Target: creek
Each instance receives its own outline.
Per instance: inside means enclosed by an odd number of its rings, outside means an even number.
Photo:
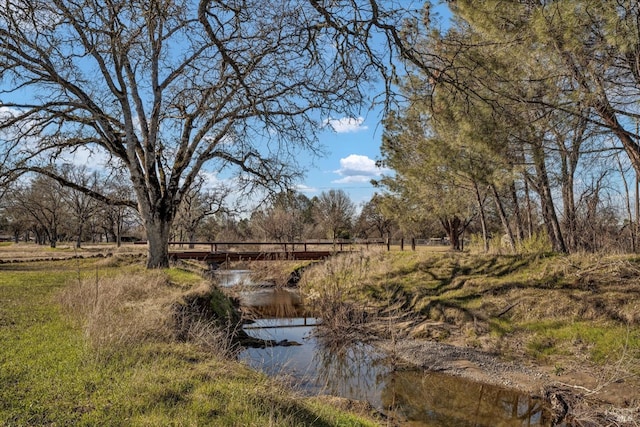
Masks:
[[[244,326],[245,332],[254,337],[279,343],[265,348],[246,348],[238,357],[252,367],[284,381],[307,395],[326,394],[366,402],[391,419],[414,426],[547,426],[541,400],[508,389],[475,382],[462,378],[415,368],[399,368],[391,358],[367,344],[355,344],[338,348],[325,346],[315,337],[314,331],[321,320],[307,315],[297,290],[293,288],[275,288],[249,282],[249,270],[222,270],[217,273],[219,284],[223,287],[233,288],[240,301],[241,309],[254,320]]]

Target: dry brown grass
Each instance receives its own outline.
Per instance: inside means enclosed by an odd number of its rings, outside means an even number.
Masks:
[[[129,244],[118,247],[114,244],[90,244],[84,245],[80,248],[76,248],[73,243],[63,242],[58,244],[56,248],[51,248],[46,245],[38,245],[31,243],[21,243],[16,244],[14,243],[8,243],[0,244],[0,262],[17,262],[36,261],[68,259],[77,257],[81,258],[123,256],[134,255],[138,256],[146,253],[146,246]]]
[[[60,295],[60,302],[70,317],[81,324],[88,341],[99,356],[108,356],[114,352],[152,342],[189,341],[216,353],[227,355],[231,348],[229,331],[212,316],[208,318],[200,311],[189,310],[190,303],[197,300],[208,301],[207,296],[211,291],[211,285],[204,281],[194,286],[181,286],[171,281],[167,272],[133,269],[129,266],[126,271],[111,277],[97,277],[81,279],[76,283],[65,288]]]
[[[384,267],[382,250],[376,248],[372,250],[335,256],[325,262],[313,266],[303,273],[300,285],[307,305],[323,320],[316,333],[323,342],[331,344],[333,342],[340,343],[365,342],[381,338],[394,338],[394,333],[399,331],[395,326],[407,320],[412,315],[400,312],[392,299],[387,301],[384,310],[376,305],[370,305],[356,296],[374,272],[379,273]]]
[[[278,287],[295,286],[300,275],[300,271],[312,263],[309,261],[288,260],[284,255],[280,259],[267,262],[263,261],[241,262],[232,264],[232,269],[246,269],[251,271],[251,283],[268,283]]]
[[[180,289],[171,286],[165,273],[158,271],[135,274],[121,274],[114,277],[84,279],[72,286],[67,287],[61,295],[62,305],[73,318],[82,324],[86,336],[93,347],[99,350],[135,345],[154,339],[168,339],[172,336],[170,306],[179,296]]]

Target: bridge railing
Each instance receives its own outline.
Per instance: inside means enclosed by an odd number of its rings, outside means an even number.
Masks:
[[[294,251],[301,251],[326,250],[327,246],[333,247],[332,250],[343,251],[350,248],[359,247],[380,246],[388,243],[383,240],[345,240],[327,241],[316,240],[312,241],[285,242],[269,241],[249,241],[245,242],[229,241],[218,241],[214,242],[204,241],[182,242],[184,241],[170,241],[169,245],[171,249],[186,249],[191,250],[204,248],[208,248],[211,252],[243,250],[248,250],[271,251],[280,250],[285,252]]]
[[[418,246],[445,246],[450,243],[445,239],[433,238],[431,239],[406,239],[395,240],[383,239],[325,240],[291,241],[287,242],[275,241],[216,241],[172,241],[168,243],[173,251],[188,250],[207,250],[213,253],[223,251],[256,251],[273,252],[277,251],[288,252],[302,251],[300,252],[327,250],[327,246],[331,246],[331,251],[342,251],[375,246],[384,246],[390,251],[392,246],[396,246],[405,251],[405,244],[413,250]],[[146,244],[146,241],[138,241],[134,244]]]

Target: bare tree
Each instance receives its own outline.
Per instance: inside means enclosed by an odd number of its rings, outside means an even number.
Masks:
[[[141,222],[136,210],[126,205],[102,203],[97,220],[98,226],[102,231],[107,241],[111,240],[116,243],[117,247],[121,246],[123,235],[135,227],[139,227]],[[123,182],[122,178],[117,176],[108,178],[102,187],[102,191],[112,199],[117,200],[127,200],[131,198],[133,193],[132,189]]]
[[[356,225],[359,235],[366,238],[372,237],[378,237],[383,238],[389,235],[391,231],[396,225],[393,220],[385,215],[381,208],[383,197],[376,193],[363,207],[358,217]]]
[[[68,2],[61,0],[4,0],[0,12],[0,74],[4,78],[0,91],[2,151],[10,153],[8,171],[41,173],[105,202],[138,209],[148,238],[148,268],[168,266],[168,243],[171,227],[182,201],[203,168],[214,173],[230,169],[236,171],[239,189],[252,184],[287,186],[301,174],[293,161],[302,149],[320,153],[314,136],[322,122],[317,119],[338,112],[351,113],[352,108],[361,105],[369,92],[361,86],[386,68],[370,47],[374,34],[394,34],[403,16],[380,8],[376,1],[349,1],[326,4],[317,1],[203,0],[137,0],[122,2],[95,0]],[[104,166],[127,171],[136,199],[123,200],[66,179],[47,166],[63,155],[82,148],[110,157]]]
[[[62,186],[56,181],[45,176],[38,176],[27,185],[13,188],[10,192],[10,204],[9,209],[20,218],[28,218],[32,229],[36,236],[37,243],[44,244],[46,240],[51,247],[55,248],[64,228],[67,224],[69,213],[68,207],[61,196]]]
[[[266,239],[274,239],[281,242],[294,242],[303,238],[305,233],[305,228],[313,222],[311,207],[311,201],[304,195],[291,190],[275,194],[270,198],[269,203],[261,209],[256,211],[252,214],[250,224],[254,234],[259,235]]]
[[[221,185],[214,188],[205,188],[205,182],[204,178],[199,178],[191,189],[184,197],[176,218],[175,225],[181,242],[185,237],[190,242],[189,247],[194,248],[193,242],[196,240],[196,235],[198,228],[207,217],[228,211],[225,202],[231,191],[228,187]]]
[[[90,219],[96,212],[98,208],[98,202],[86,193],[70,188],[64,188],[59,195],[66,204],[70,213],[75,226],[76,242],[76,247],[80,249],[82,242],[83,236],[86,226]],[[90,189],[97,190],[98,182],[98,177],[96,172],[88,173],[86,166],[76,167],[70,164],[66,164],[61,173],[66,179]]]
[[[355,206],[347,194],[342,190],[330,190],[321,192],[319,197],[311,199],[314,206],[314,215],[316,222],[325,232],[330,238],[334,240],[350,233],[352,223],[355,213]]]

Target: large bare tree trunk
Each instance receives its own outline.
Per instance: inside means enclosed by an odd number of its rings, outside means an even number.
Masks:
[[[153,220],[146,220],[145,225],[147,236],[147,247],[148,251],[147,262],[147,268],[165,268],[169,266],[169,235],[171,227],[171,221],[169,220],[157,219]]]

